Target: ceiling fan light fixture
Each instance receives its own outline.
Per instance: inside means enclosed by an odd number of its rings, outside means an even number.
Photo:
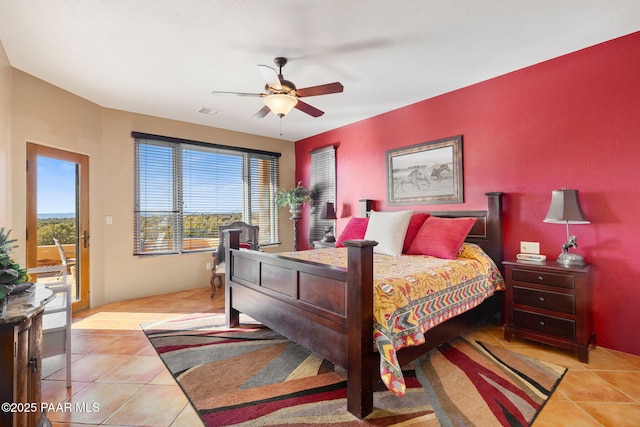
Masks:
[[[298,102],[297,98],[293,96],[285,94],[272,94],[264,97],[264,104],[275,114],[280,117],[283,117],[291,111],[291,109],[295,107]]]

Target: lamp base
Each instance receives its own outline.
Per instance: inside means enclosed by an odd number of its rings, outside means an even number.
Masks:
[[[573,254],[568,252],[564,252],[559,255],[557,259],[557,263],[566,266],[585,265],[584,260],[582,256],[577,254]]]
[[[325,227],[325,233],[322,242],[327,243],[335,243],[335,237],[333,233],[333,227],[329,226]]]

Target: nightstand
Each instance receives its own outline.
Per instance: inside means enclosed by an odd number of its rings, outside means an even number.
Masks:
[[[576,352],[580,362],[588,363],[588,349],[590,344],[595,345],[595,334],[593,330],[592,307],[593,266],[589,264],[565,267],[553,261],[531,264],[512,261],[504,261],[506,287],[505,302],[506,325],[503,337],[510,342],[514,336],[540,342]]]
[[[313,241],[313,245],[314,249],[329,248],[334,248],[336,243],[335,241],[333,242],[325,242],[321,240],[317,240],[319,241]]]

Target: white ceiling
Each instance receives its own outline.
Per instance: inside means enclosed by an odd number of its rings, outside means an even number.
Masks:
[[[0,0],[0,39],[12,66],[96,103],[100,106],[294,141],[370,117],[592,45],[640,30],[640,0],[243,0]],[[263,105],[260,98],[210,95],[212,90],[263,93],[265,84],[256,64],[272,65],[276,55],[290,59],[282,74],[300,88],[338,81],[345,85],[344,93],[303,98],[306,102],[326,112],[323,117],[313,118],[295,109],[282,120],[271,114],[262,119],[251,118]],[[197,112],[204,107],[221,111],[213,116]]]

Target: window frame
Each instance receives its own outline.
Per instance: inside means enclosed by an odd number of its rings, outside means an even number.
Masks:
[[[325,202],[333,202],[336,209],[338,208],[337,201],[336,163],[337,145],[330,145],[313,150],[309,152],[311,167],[311,189],[314,194],[314,199],[310,214],[309,241],[311,242],[322,240],[325,234],[326,227],[331,226],[335,231],[335,220],[328,220],[320,218],[322,208]]]
[[[202,151],[206,154],[240,156],[241,166],[240,179],[242,183],[241,220],[249,224],[254,224],[252,216],[266,217],[268,224],[260,230],[261,246],[275,245],[279,243],[279,212],[274,201],[275,194],[278,188],[280,153],[170,137],[137,132],[131,132],[134,143],[134,215],[133,252],[135,256],[161,255],[190,253],[215,250],[218,241],[212,243],[210,247],[198,248],[186,248],[185,220],[194,213],[185,212],[184,198],[185,194],[194,194],[190,189],[185,191],[183,153],[187,150]],[[171,210],[162,209],[154,210],[142,207],[145,201],[141,200],[141,184],[148,188],[149,182],[140,176],[148,170],[141,163],[140,150],[142,145],[152,145],[169,148],[171,152],[166,159],[167,163],[171,163],[170,172],[170,188]],[[143,218],[152,217],[153,212],[169,218],[171,237],[162,239],[157,246],[147,244],[144,240],[143,232],[148,230],[143,223]],[[252,165],[257,161],[264,162],[268,176],[268,183],[258,183],[259,190],[256,194],[252,188],[259,172],[264,176],[264,171],[254,170]],[[253,197],[267,198],[267,203],[256,203],[258,211],[252,207]],[[264,221],[258,220],[256,225],[265,225]],[[204,214],[215,215],[215,211]],[[264,208],[259,206],[267,206],[266,213]],[[158,159],[164,160],[160,155]],[[170,245],[164,245],[169,241]]]

